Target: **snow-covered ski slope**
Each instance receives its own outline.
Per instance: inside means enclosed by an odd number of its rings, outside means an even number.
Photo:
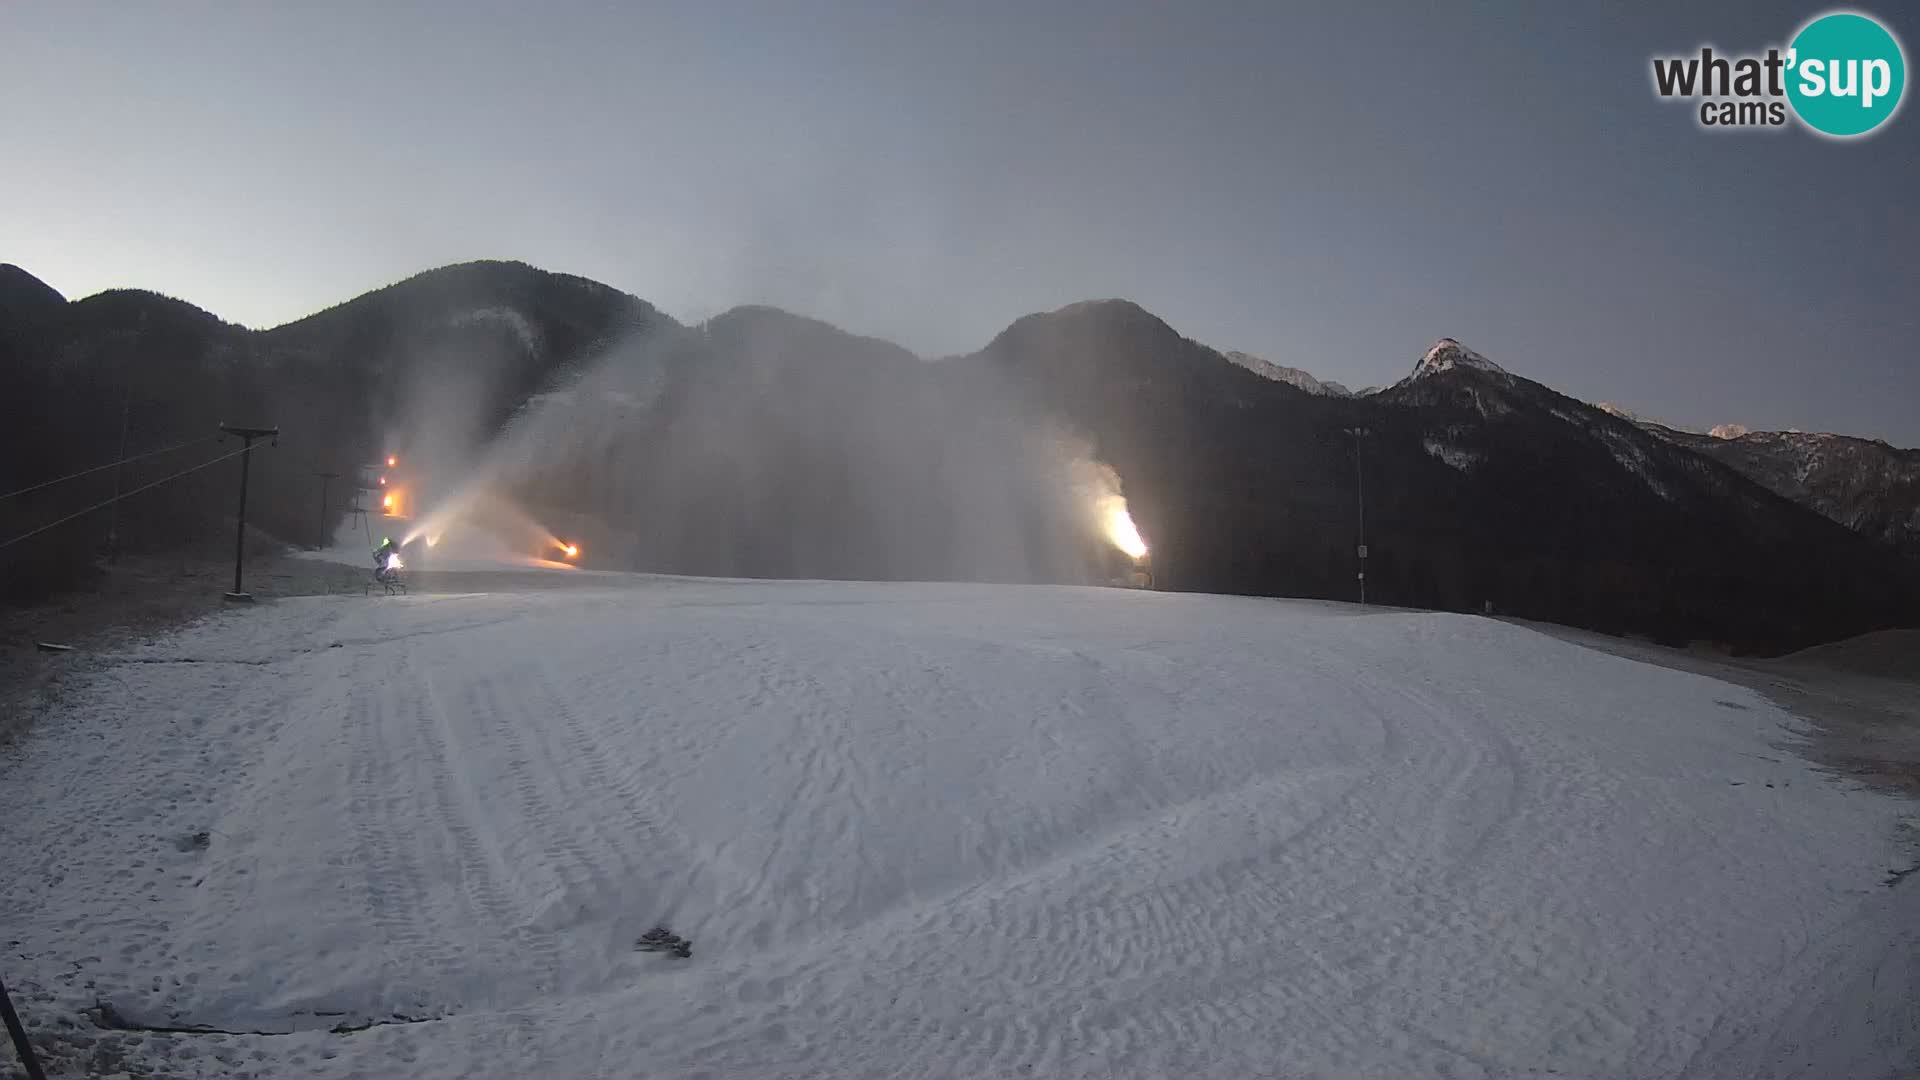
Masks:
[[[130,1022],[291,1034],[148,1036],[138,1052],[162,1075],[418,1077],[1880,1076],[1913,1059],[1917,885],[1884,886],[1889,869],[1910,864],[1914,805],[1823,777],[1781,747],[1795,723],[1751,691],[1594,652],[1494,620],[1290,602],[1089,589],[632,579],[560,592],[286,600],[222,616],[117,658],[72,692],[0,769],[0,898],[7,976],[38,1018],[105,999]],[[692,941],[690,959],[632,948],[657,923]],[[421,1020],[335,1035],[324,1028],[398,1016]]]

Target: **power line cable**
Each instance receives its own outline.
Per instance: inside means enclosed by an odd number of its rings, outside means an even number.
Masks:
[[[212,441],[220,437],[216,435],[201,438],[135,455],[53,479],[1,495],[0,499],[6,499],[36,491],[60,483],[118,466],[161,454],[188,448]]]
[[[247,452],[248,447],[244,446],[203,463],[178,472],[61,518],[9,540],[0,543],[1,550],[66,523],[111,505],[116,502]]]

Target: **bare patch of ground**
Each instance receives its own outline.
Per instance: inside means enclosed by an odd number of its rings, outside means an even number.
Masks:
[[[1811,739],[1788,747],[1826,768],[1884,790],[1920,798],[1920,630],[1880,631],[1771,659],[1744,658],[1677,649],[1544,623],[1509,620],[1561,639],[1615,655],[1722,680],[1752,689],[1815,726]]]
[[[232,559],[191,552],[125,556],[92,586],[30,607],[0,608],[0,746],[12,742],[48,704],[58,703],[66,678],[94,667],[96,655],[150,638],[230,605],[223,595],[234,586]],[[250,545],[256,552],[244,565],[243,586],[260,598],[360,591],[364,574],[343,565],[288,557],[284,546],[261,537]],[[70,646],[70,651],[44,651],[41,643]]]
[[[8,745],[50,706],[59,703],[66,680],[96,667],[97,658],[234,606],[224,595],[233,588],[233,560],[214,551],[185,551],[170,554],[126,555],[93,585],[30,607],[0,608],[0,749]],[[250,534],[242,586],[261,603],[294,596],[345,595],[381,597],[381,587],[372,584],[372,563],[356,566],[303,555],[263,534]],[[507,589],[603,588],[634,581],[634,575],[572,570],[509,569],[498,571],[408,571],[406,578],[410,594],[489,592]],[[64,651],[46,651],[41,644],[71,647]]]

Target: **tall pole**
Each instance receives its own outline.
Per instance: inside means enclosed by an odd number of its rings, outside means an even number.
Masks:
[[[242,584],[242,573],[245,519],[250,471],[250,451],[252,438],[247,436],[242,455],[242,481],[240,489],[236,529],[236,545],[233,589],[229,595],[235,598],[245,596]]]
[[[251,601],[252,597],[242,589],[242,569],[244,546],[244,532],[250,468],[251,444],[254,439],[272,436],[277,440],[278,429],[242,428],[221,424],[221,430],[226,433],[238,435],[244,439],[242,454],[242,478],[236,527],[236,542],[233,590],[226,594],[227,599],[242,602]]]
[[[1345,430],[1355,438],[1356,485],[1358,502],[1358,532],[1357,543],[1359,602],[1366,605],[1366,562],[1368,551],[1365,538],[1364,489],[1364,474],[1361,451],[1362,439],[1371,434],[1369,429],[1357,427]]]
[[[323,480],[321,497],[319,523],[316,534],[318,538],[316,548],[325,548],[327,544],[327,527],[328,492],[331,480],[340,476],[338,473],[321,471],[316,474]]]
[[[116,460],[114,500],[110,505],[110,517],[108,547],[109,563],[116,563],[120,547],[117,532],[118,508],[122,490],[122,484],[129,429],[131,392],[133,379],[133,362],[130,356],[123,364],[124,373],[123,388],[123,407],[119,454]],[[139,323],[138,338],[143,342],[148,320],[147,315],[143,310]]]
[[[0,983],[0,1014],[29,1080],[46,1080],[26,1032],[15,1010],[3,983]]]
[[[110,516],[108,546],[108,558],[110,563],[117,563],[119,548],[117,529],[118,507],[122,492],[124,465],[127,454],[132,378],[131,364],[129,362],[125,376],[123,394],[123,408],[119,450],[115,467],[114,500],[110,506]]]
[[[1367,550],[1365,540],[1364,491],[1364,472],[1360,437],[1356,437],[1355,448],[1357,501],[1359,570],[1359,600],[1362,605],[1366,605],[1366,562]]]

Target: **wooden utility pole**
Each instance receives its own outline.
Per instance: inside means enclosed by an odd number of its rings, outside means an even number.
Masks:
[[[236,546],[233,590],[225,594],[228,601],[251,602],[253,597],[244,591],[242,585],[242,567],[244,548],[244,534],[251,446],[254,439],[272,437],[277,446],[278,428],[247,428],[221,424],[220,429],[223,433],[237,435],[245,440],[241,456],[242,472],[236,530]]]
[[[108,563],[117,563],[120,546],[118,531],[118,508],[123,489],[123,480],[129,430],[132,381],[131,364],[129,361],[124,381],[122,420],[120,432],[119,449],[114,475],[114,497],[109,510]]]
[[[124,468],[129,430],[131,393],[133,380],[133,359],[130,354],[123,362],[123,403],[119,453],[116,463],[114,485],[114,498],[110,506],[108,549],[108,563],[117,563],[120,547],[118,531],[118,505],[122,496]],[[144,342],[148,319],[147,314],[143,311],[140,318],[137,340]]]

